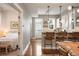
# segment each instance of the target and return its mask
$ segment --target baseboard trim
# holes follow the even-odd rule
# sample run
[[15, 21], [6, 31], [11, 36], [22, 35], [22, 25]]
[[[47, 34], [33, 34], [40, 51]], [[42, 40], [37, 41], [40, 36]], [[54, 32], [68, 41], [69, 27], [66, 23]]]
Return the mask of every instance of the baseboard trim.
[[30, 45], [30, 40], [27, 45], [22, 54], [24, 56], [27, 50]]

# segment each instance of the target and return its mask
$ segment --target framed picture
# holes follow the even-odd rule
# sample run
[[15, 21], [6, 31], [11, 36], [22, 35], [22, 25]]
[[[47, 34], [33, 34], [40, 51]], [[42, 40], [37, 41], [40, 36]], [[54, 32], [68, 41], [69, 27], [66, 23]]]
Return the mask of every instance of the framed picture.
[[10, 24], [10, 28], [13, 29], [18, 29], [18, 22], [16, 21], [11, 21]]

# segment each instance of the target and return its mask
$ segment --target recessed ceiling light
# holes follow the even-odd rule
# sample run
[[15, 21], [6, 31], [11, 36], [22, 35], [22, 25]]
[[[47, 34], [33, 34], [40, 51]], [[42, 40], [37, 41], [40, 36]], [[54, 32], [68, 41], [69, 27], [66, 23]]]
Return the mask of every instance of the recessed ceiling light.
[[79, 13], [79, 9], [77, 9], [78, 14]]
[[68, 6], [68, 10], [72, 10], [72, 6]]

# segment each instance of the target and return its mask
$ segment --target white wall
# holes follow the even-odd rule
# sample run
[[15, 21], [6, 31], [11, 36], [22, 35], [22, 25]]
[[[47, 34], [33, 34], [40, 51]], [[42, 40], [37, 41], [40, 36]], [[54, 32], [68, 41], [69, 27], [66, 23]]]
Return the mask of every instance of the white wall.
[[[65, 15], [64, 16], [62, 16], [62, 20], [61, 21], [62, 22], [62, 27], [63, 29], [68, 30], [68, 26], [69, 26], [68, 21], [69, 19], [68, 19], [68, 14]], [[71, 20], [71, 19], [70, 19]], [[70, 27], [69, 27], [70, 28]]]
[[1, 16], [1, 10], [0, 13], [0, 28], [1, 26], [1, 18], [2, 14]]
[[0, 27], [1, 30], [6, 29], [4, 30], [11, 31], [15, 29], [11, 29], [10, 26], [10, 22], [13, 21], [18, 21], [18, 12], [10, 11], [3, 11], [0, 13], [1, 15], [1, 27], [0, 25], [1, 29]]
[[27, 11], [27, 9], [22, 6], [24, 5], [20, 5], [23, 10], [23, 50], [27, 47], [29, 42], [30, 42], [31, 36], [31, 32], [32, 20], [31, 14]]
[[[79, 32], [79, 26], [76, 26], [76, 22], [75, 23], [75, 27], [74, 31], [75, 31]], [[75, 17], [79, 17], [79, 13], [77, 11], [75, 15], [77, 16]], [[76, 20], [76, 18], [74, 19]]]
[[30, 33], [31, 35], [31, 19], [27, 17], [24, 16], [23, 23], [24, 23], [23, 32], [23, 48], [24, 50], [29, 42], [30, 42], [31, 37]]
[[[73, 11], [74, 15], [73, 14], [74, 23], [74, 29], [72, 29], [72, 23], [71, 25], [72, 19], [72, 12], [67, 13], [62, 16], [62, 24], [63, 22], [62, 27], [64, 28], [68, 31], [71, 32], [69, 31], [74, 32], [72, 31], [77, 32], [79, 32], [79, 26], [76, 26], [76, 21], [75, 23], [76, 17], [77, 16], [79, 15], [77, 14], [76, 13], [74, 9], [74, 13]], [[68, 22], [69, 22], [69, 23], [68, 24]]]
[[[39, 17], [43, 19], [43, 32], [49, 32], [50, 31], [51, 32], [55, 29], [51, 29], [48, 27], [48, 15], [39, 15]], [[55, 19], [59, 17], [58, 15], [49, 15], [49, 18], [52, 19], [52, 18]], [[45, 23], [46, 21], [47, 23]]]
[[31, 38], [32, 34], [32, 14], [31, 16], [30, 11], [26, 8], [27, 7], [22, 4], [18, 4], [23, 10], [23, 28], [22, 26], [23, 30], [23, 48], [24, 52], [26, 49], [24, 48], [27, 48]]

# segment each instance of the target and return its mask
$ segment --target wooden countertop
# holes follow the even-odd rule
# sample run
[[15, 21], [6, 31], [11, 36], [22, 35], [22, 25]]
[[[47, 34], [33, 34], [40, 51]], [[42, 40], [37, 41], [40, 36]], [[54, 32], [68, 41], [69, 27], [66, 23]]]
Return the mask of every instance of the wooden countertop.
[[75, 56], [79, 56], [79, 42], [62, 42], [57, 44], [69, 52], [70, 55]]

